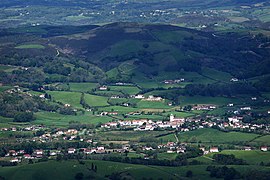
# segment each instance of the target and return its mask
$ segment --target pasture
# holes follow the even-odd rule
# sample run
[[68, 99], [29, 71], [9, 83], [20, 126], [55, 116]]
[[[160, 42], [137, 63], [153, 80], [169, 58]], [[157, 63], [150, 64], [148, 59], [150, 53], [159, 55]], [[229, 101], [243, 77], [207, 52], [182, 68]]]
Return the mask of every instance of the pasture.
[[12, 89], [12, 87], [10, 86], [0, 86], [0, 92], [7, 91], [5, 90]]
[[73, 92], [59, 91], [47, 91], [47, 93], [51, 95], [53, 100], [57, 102], [60, 102], [64, 104], [69, 104], [73, 107], [78, 108], [82, 108], [82, 107], [80, 103], [81, 93], [77, 92]]
[[140, 91], [140, 89], [138, 87], [134, 86], [110, 86], [110, 90], [114, 91], [118, 91], [121, 92], [125, 94], [134, 95], [139, 93]]
[[[162, 132], [154, 131], [150, 133], [149, 132], [141, 131], [143, 132], [133, 131], [107, 131], [109, 132], [103, 131], [105, 132], [100, 132], [97, 134], [97, 138], [104, 141], [139, 141], [143, 139], [151, 139], [151, 141], [155, 140], [155, 137], [162, 134], [167, 133], [163, 131]], [[157, 139], [156, 141], [158, 141]]]
[[257, 138], [253, 141], [250, 143], [254, 143], [264, 146], [262, 145], [266, 146], [264, 145], [269, 146], [270, 146], [270, 135], [266, 135], [262, 136], [258, 138]]
[[196, 104], [207, 104], [222, 105], [226, 105], [230, 103], [234, 103], [236, 104], [242, 101], [238, 98], [231, 98], [219, 97], [201, 96], [180, 96], [180, 101], [181, 105]]
[[[4, 167], [0, 169], [0, 173], [3, 177], [11, 180], [24, 179], [34, 180], [37, 179], [45, 180], [54, 179], [60, 179], [73, 180], [78, 172], [83, 173], [85, 179], [89, 178], [94, 179], [105, 179], [107, 176], [117, 172], [127, 177], [134, 179], [158, 179], [161, 177], [165, 179], [180, 179], [185, 178], [186, 172], [190, 169], [193, 173], [193, 179], [212, 179], [209, 174], [206, 170], [207, 165], [195, 165], [175, 167], [155, 166], [151, 166], [130, 164], [114, 162], [105, 161], [89, 160], [84, 160], [82, 165], [77, 160], [60, 161], [60, 162], [49, 160], [50, 161], [31, 164], [26, 164], [18, 166], [10, 167]], [[229, 166], [234, 168], [239, 172], [243, 173], [247, 172], [252, 169], [258, 169], [258, 166]], [[96, 173], [90, 170], [92, 162], [97, 166], [97, 171]], [[260, 167], [262, 170], [268, 170], [265, 168]]]
[[[196, 167], [195, 170], [193, 166], [187, 167], [174, 167], [152, 166], [139, 165], [120, 163], [116, 162], [100, 161], [86, 160], [84, 164], [80, 164], [78, 161], [72, 160], [67, 161], [62, 161], [58, 162], [54, 161], [50, 161], [32, 164], [18, 166], [12, 167], [5, 167], [0, 169], [0, 175], [11, 180], [23, 179], [27, 179], [31, 180], [40, 179], [44, 180], [51, 179], [60, 179], [73, 180], [78, 172], [83, 173], [85, 178], [89, 177], [97, 179], [104, 179], [106, 175], [109, 175], [116, 172], [129, 173], [132, 178], [139, 179], [148, 178], [157, 179], [161, 177], [168, 179], [179, 179], [179, 177], [185, 176], [186, 171], [189, 170], [194, 169], [194, 177], [203, 177], [207, 179], [209, 178], [208, 173], [205, 169], [205, 166]], [[95, 173], [89, 170], [93, 162], [97, 167], [97, 172]]]
[[[239, 158], [244, 160], [249, 164], [253, 165], [257, 165], [261, 163], [261, 162], [268, 163], [270, 162], [270, 152], [263, 152], [259, 150], [246, 151], [242, 150], [225, 150], [217, 154], [231, 154], [235, 155], [236, 158]], [[210, 157], [214, 154], [212, 154], [206, 155]]]
[[86, 92], [91, 91], [91, 90], [96, 88], [98, 85], [97, 83], [69, 83], [70, 91], [82, 92]]
[[86, 113], [82, 115], [75, 115], [77, 116], [71, 115], [63, 115], [58, 113], [44, 112], [37, 112], [39, 113], [35, 113], [36, 119], [36, 120], [31, 123], [38, 124], [43, 124], [47, 126], [66, 127], [69, 125], [69, 122], [74, 121], [84, 124], [93, 124], [104, 123], [108, 122], [112, 120], [110, 117], [105, 116], [99, 117], [91, 114], [91, 111], [90, 113]]
[[141, 100], [141, 101], [137, 103], [137, 107], [143, 109], [170, 109], [171, 107], [167, 105], [166, 101], [162, 100], [164, 101], [159, 101], [153, 102], [155, 101], [149, 101]]
[[85, 94], [85, 99], [86, 103], [92, 107], [102, 106], [106, 106], [110, 104], [107, 103], [108, 99], [109, 98], [102, 96], [98, 96], [89, 94]]
[[158, 154], [157, 158], [162, 160], [166, 159], [164, 160], [176, 160], [174, 159], [178, 156], [176, 155], [180, 155], [176, 153], [168, 153], [164, 152], [166, 153], [158, 153]]
[[38, 44], [22, 44], [24, 45], [19, 45], [14, 48], [18, 49], [45, 49], [45, 46]]
[[200, 129], [192, 131], [186, 132], [182, 132], [178, 134], [178, 139], [179, 137], [180, 142], [193, 142], [212, 143], [219, 144], [234, 143], [238, 143], [242, 142], [244, 143], [250, 141], [259, 136], [260, 135], [250, 133], [232, 132], [223, 132], [215, 129], [207, 128], [203, 128], [205, 129]]

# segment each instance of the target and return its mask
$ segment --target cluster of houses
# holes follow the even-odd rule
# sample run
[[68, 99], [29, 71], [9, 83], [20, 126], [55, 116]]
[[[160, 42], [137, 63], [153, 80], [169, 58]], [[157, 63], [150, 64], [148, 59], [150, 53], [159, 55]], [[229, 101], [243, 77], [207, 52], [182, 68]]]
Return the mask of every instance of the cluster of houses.
[[46, 128], [42, 125], [30, 125], [32, 126], [20, 127], [13, 127], [5, 128], [7, 127], [1, 128], [0, 127], [0, 131], [9, 131], [13, 132], [20, 131], [37, 131], [43, 129], [44, 129]]
[[224, 122], [218, 125], [219, 127], [223, 129], [227, 128], [238, 129], [245, 129], [250, 131], [254, 131], [261, 130], [268, 131], [269, 133], [270, 127], [270, 126], [262, 124], [258, 124], [244, 123], [243, 121], [243, 117], [241, 116], [233, 116], [228, 118], [228, 123], [226, 122]]
[[164, 80], [163, 83], [166, 84], [178, 84], [185, 81], [185, 79], [183, 78], [179, 79], [171, 80]]
[[165, 100], [161, 97], [155, 96], [149, 95], [151, 96], [146, 97], [142, 94], [138, 94], [136, 95], [132, 95], [129, 97], [137, 99], [141, 99], [145, 101], [160, 101]]
[[101, 127], [109, 129], [119, 127], [133, 127], [134, 129], [134, 131], [152, 131], [156, 129], [157, 128], [165, 129], [169, 128], [178, 129], [185, 123], [185, 119], [183, 118], [175, 118], [174, 115], [170, 115], [170, 121], [159, 121], [153, 122], [155, 121], [145, 119], [135, 120], [130, 120], [125, 121], [121, 120], [116, 122], [109, 122], [102, 125], [101, 126]]
[[196, 105], [194, 106], [193, 106], [191, 110], [213, 110], [217, 108], [217, 106], [213, 105]]
[[167, 142], [169, 143], [165, 144], [158, 145], [158, 149], [166, 149], [166, 152], [169, 153], [185, 153], [186, 151], [186, 144], [182, 144], [178, 145], [177, 143], [173, 142]]
[[59, 154], [73, 154], [81, 152], [87, 155], [88, 154], [104, 154], [110, 152], [105, 150], [105, 147], [101, 146], [100, 147], [90, 148], [78, 148], [80, 149], [73, 148], [69, 148], [65, 151], [57, 150], [46, 150], [40, 149], [34, 150], [32, 154], [28, 154], [23, 150], [14, 151], [16, 150], [9, 150], [7, 154], [4, 156], [9, 159], [10, 159], [10, 162], [20, 162], [24, 159], [28, 160], [31, 159], [39, 159], [45, 157], [43, 156], [52, 157], [56, 156]]

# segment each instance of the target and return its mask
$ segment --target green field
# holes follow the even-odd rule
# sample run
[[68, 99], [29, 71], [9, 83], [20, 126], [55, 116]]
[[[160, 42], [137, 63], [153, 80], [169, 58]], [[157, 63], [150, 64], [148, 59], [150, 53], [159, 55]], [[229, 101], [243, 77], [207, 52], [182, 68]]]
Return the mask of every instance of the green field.
[[205, 129], [200, 129], [192, 131], [187, 132], [183, 132], [178, 135], [180, 142], [193, 142], [212, 143], [218, 144], [233, 143], [246, 142], [250, 141], [259, 136], [260, 135], [250, 133], [232, 132], [223, 132], [215, 129], [207, 128], [203, 128]]
[[264, 135], [264, 136], [257, 138], [253, 141], [250, 143], [255, 143], [260, 145], [264, 145], [265, 147], [265, 145], [269, 146], [270, 144], [270, 135]]
[[139, 108], [146, 109], [167, 109], [171, 108], [171, 107], [167, 105], [166, 101], [160, 101], [154, 102], [141, 100], [141, 101], [137, 103], [137, 107]]
[[133, 94], [138, 94], [140, 91], [140, 89], [134, 86], [110, 86], [110, 89], [113, 91], [119, 91], [125, 93], [123, 94], [135, 95]]
[[96, 88], [98, 85], [97, 83], [69, 83], [70, 91], [84, 92], [91, 91], [91, 90]]
[[[34, 180], [39, 179], [43, 180], [56, 179], [60, 179], [73, 180], [76, 174], [80, 172], [84, 174], [84, 179], [106, 179], [105, 176], [114, 173], [118, 172], [127, 178], [138, 179], [161, 179], [186, 179], [185, 176], [187, 171], [190, 170], [193, 172], [193, 179], [216, 179], [214, 178], [210, 178], [209, 174], [206, 170], [207, 165], [197, 165], [174, 167], [154, 166], [150, 166], [130, 164], [114, 162], [105, 161], [83, 160], [84, 164], [80, 164], [77, 160], [69, 160], [67, 161], [50, 161], [32, 164], [28, 164], [12, 167], [4, 167], [0, 168], [0, 174], [5, 178], [12, 180], [23, 179]], [[252, 169], [258, 169], [260, 166], [247, 166], [244, 165], [240, 166], [228, 166], [233, 167], [238, 171], [242, 173], [248, 172]], [[92, 162], [97, 166], [97, 171], [96, 173], [90, 170]], [[268, 168], [260, 167], [261, 170], [269, 170]]]
[[158, 131], [154, 131], [150, 133], [149, 132], [127, 131], [110, 131], [106, 132], [99, 132], [97, 135], [98, 138], [105, 141], [138, 141], [142, 138], [151, 138], [151, 140], [152, 142], [154, 138], [155, 140], [155, 136], [156, 136], [167, 132], [163, 131], [159, 132]]
[[229, 73], [227, 73], [215, 70], [216, 69], [207, 68], [203, 68], [202, 72], [202, 76], [203, 75], [207, 77], [211, 78], [217, 81], [219, 81], [230, 82], [230, 81], [232, 77]]
[[176, 158], [178, 154], [176, 153], [159, 153], [157, 157], [158, 157], [158, 159], [174, 160], [176, 159], [174, 158]]
[[8, 65], [0, 65], [0, 71], [9, 72], [11, 72], [15, 69], [17, 69], [17, 67]]
[[45, 46], [38, 44], [23, 44], [25, 45], [21, 45], [14, 47], [17, 49], [45, 49]]
[[227, 105], [229, 103], [237, 103], [241, 102], [241, 99], [237, 98], [233, 98], [217, 97], [199, 96], [180, 96], [180, 101], [181, 105], [194, 104], [206, 104], [223, 105]]
[[[235, 155], [236, 158], [239, 158], [244, 160], [249, 164], [257, 165], [261, 163], [261, 162], [268, 163], [270, 162], [270, 152], [264, 152], [257, 150], [248, 151], [238, 150], [225, 150], [217, 154], [231, 154]], [[210, 157], [214, 154], [210, 154], [208, 156]]]
[[123, 114], [131, 112], [136, 112], [142, 110], [138, 108], [129, 107], [119, 106], [107, 106], [109, 107], [105, 107], [99, 108], [99, 111], [116, 111], [120, 114], [124, 113]]
[[171, 142], [176, 142], [177, 141], [175, 137], [175, 134], [170, 134], [168, 135], [159, 137], [158, 139], [164, 143]]
[[106, 106], [110, 104], [107, 103], [108, 99], [107, 97], [99, 96], [87, 94], [85, 94], [85, 99], [86, 103], [92, 107], [99, 106]]
[[53, 100], [58, 101], [56, 102], [60, 102], [64, 104], [69, 104], [73, 107], [78, 108], [82, 108], [82, 105], [80, 103], [81, 93], [77, 92], [73, 92], [59, 91], [48, 91], [47, 93], [51, 95]]
[[43, 112], [39, 112], [35, 114], [35, 115], [37, 119], [32, 123], [37, 124], [43, 124], [49, 126], [63, 127], [67, 127], [71, 121], [75, 121], [79, 122], [83, 124], [90, 124], [105, 123], [111, 121], [112, 119], [106, 116], [99, 117], [97, 116], [92, 115], [92, 113], [86, 113], [83, 115], [75, 115], [77, 116], [69, 115], [64, 115], [57, 113]]
[[[83, 95], [79, 92], [75, 92], [57, 91], [49, 91], [46, 93], [50, 94], [55, 101], [60, 102], [64, 104], [69, 104], [74, 107], [78, 108], [82, 108], [82, 106], [80, 103], [81, 95]], [[106, 97], [93, 95], [87, 94], [85, 94], [84, 99], [85, 97], [85, 102], [92, 107], [99, 106], [106, 106], [108, 105], [107, 100], [108, 100]]]
[[[32, 180], [39, 179], [45, 180], [50, 179], [59, 179], [74, 180], [76, 173], [81, 172], [84, 174], [85, 178], [90, 177], [97, 179], [104, 179], [106, 175], [110, 175], [114, 172], [121, 172], [130, 173], [130, 175], [136, 179], [140, 179], [147, 178], [157, 179], [161, 177], [167, 179], [179, 179], [179, 177], [184, 176], [187, 170], [193, 170], [194, 172], [194, 177], [200, 178], [209, 179], [208, 171], [205, 171], [205, 166], [196, 167], [196, 169], [194, 169], [194, 166], [186, 167], [164, 167], [127, 164], [114, 162], [98, 161], [93, 161], [89, 160], [85, 161], [84, 160], [85, 164], [79, 164], [78, 161], [72, 160], [59, 162], [53, 161], [45, 162], [28, 165], [24, 165], [13, 167], [9, 167], [1, 168], [0, 171], [1, 176], [5, 177], [11, 180], [24, 179]], [[97, 173], [88, 170], [91, 166], [93, 162], [97, 167]]]
[[0, 92], [2, 92], [12, 88], [11, 86], [0, 86]]

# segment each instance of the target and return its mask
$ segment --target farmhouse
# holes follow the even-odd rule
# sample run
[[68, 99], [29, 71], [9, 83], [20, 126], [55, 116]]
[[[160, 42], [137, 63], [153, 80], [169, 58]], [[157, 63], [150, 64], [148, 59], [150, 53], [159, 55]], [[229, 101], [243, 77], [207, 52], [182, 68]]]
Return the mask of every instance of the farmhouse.
[[240, 80], [236, 78], [233, 78], [229, 81], [234, 82], [238, 82]]
[[209, 152], [212, 153], [219, 152], [219, 151], [218, 147], [211, 147]]
[[34, 157], [33, 157], [29, 154], [25, 154], [22, 156], [26, 159], [34, 159]]
[[251, 110], [251, 107], [244, 107], [240, 108], [240, 110], [246, 111]]
[[234, 117], [230, 117], [228, 118], [229, 122], [233, 124], [236, 123], [240, 122], [240, 121], [239, 117], [235, 116]]
[[17, 156], [18, 153], [14, 150], [9, 150], [8, 154], [5, 156]]
[[108, 112], [108, 115], [118, 115], [118, 112]]
[[64, 133], [67, 135], [74, 135], [78, 134], [78, 131], [75, 129], [67, 129], [69, 130]]
[[74, 148], [69, 148], [68, 150], [68, 154], [74, 154], [76, 151], [76, 149]]
[[268, 151], [268, 147], [267, 146], [263, 146], [259, 149], [262, 149], [260, 150], [264, 152]]
[[112, 97], [111, 95], [111, 99], [119, 99], [121, 97], [117, 95], [113, 95]]
[[136, 99], [144, 99], [145, 98], [144, 95], [140, 94], [137, 95], [133, 97]]
[[186, 120], [183, 118], [175, 118], [175, 117], [172, 113], [170, 116], [170, 122], [178, 121], [183, 122]]
[[193, 106], [192, 110], [212, 110], [218, 108], [214, 105], [196, 105], [198, 106]]
[[19, 161], [19, 159], [15, 158], [14, 158], [9, 161], [12, 163], [20, 162]]
[[35, 149], [34, 154], [38, 156], [39, 155], [43, 155], [43, 150], [36, 150]]
[[244, 150], [247, 151], [251, 151], [252, 150], [251, 147], [244, 147]]
[[39, 98], [45, 99], [45, 94], [42, 94], [38, 96], [41, 97]]
[[118, 123], [116, 122], [108, 122], [108, 123], [101, 125], [101, 127], [106, 128], [108, 128], [117, 127]]
[[146, 99], [144, 100], [149, 101], [162, 101], [163, 100], [162, 97], [155, 97], [151, 95]]
[[132, 123], [133, 126], [142, 126], [143, 124], [148, 122], [146, 119], [144, 120], [133, 120]]
[[99, 90], [103, 91], [107, 91], [108, 89], [108, 87], [104, 85], [100, 87], [99, 86]]

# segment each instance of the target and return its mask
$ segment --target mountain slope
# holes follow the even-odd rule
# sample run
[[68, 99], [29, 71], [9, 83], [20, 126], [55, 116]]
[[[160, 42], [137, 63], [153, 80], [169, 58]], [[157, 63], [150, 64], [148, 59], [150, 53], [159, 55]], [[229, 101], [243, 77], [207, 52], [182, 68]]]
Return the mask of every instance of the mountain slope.
[[[47, 68], [47, 72], [54, 73], [60, 73], [59, 69], [52, 70], [51, 65], [57, 60], [60, 69], [67, 68], [85, 68], [93, 74], [98, 75], [106, 73], [109, 78], [117, 79], [120, 75], [124, 80], [130, 81], [133, 76], [140, 76], [148, 78], [159, 78], [160, 75], [177, 73], [182, 72], [195, 72], [201, 74], [204, 68], [211, 68], [219, 71], [228, 73], [239, 78], [247, 78], [270, 73], [268, 67], [269, 61], [269, 38], [262, 35], [255, 35], [247, 32], [235, 33], [225, 33], [205, 32], [168, 25], [154, 25], [131, 23], [114, 23], [109, 25], [99, 26], [65, 27], [25, 27], [25, 29], [3, 31], [0, 38], [1, 46], [0, 52], [2, 57], [0, 61], [1, 64], [6, 64]], [[63, 70], [60, 74], [65, 75], [69, 74], [70, 71]], [[68, 67], [62, 65], [69, 63]]]

